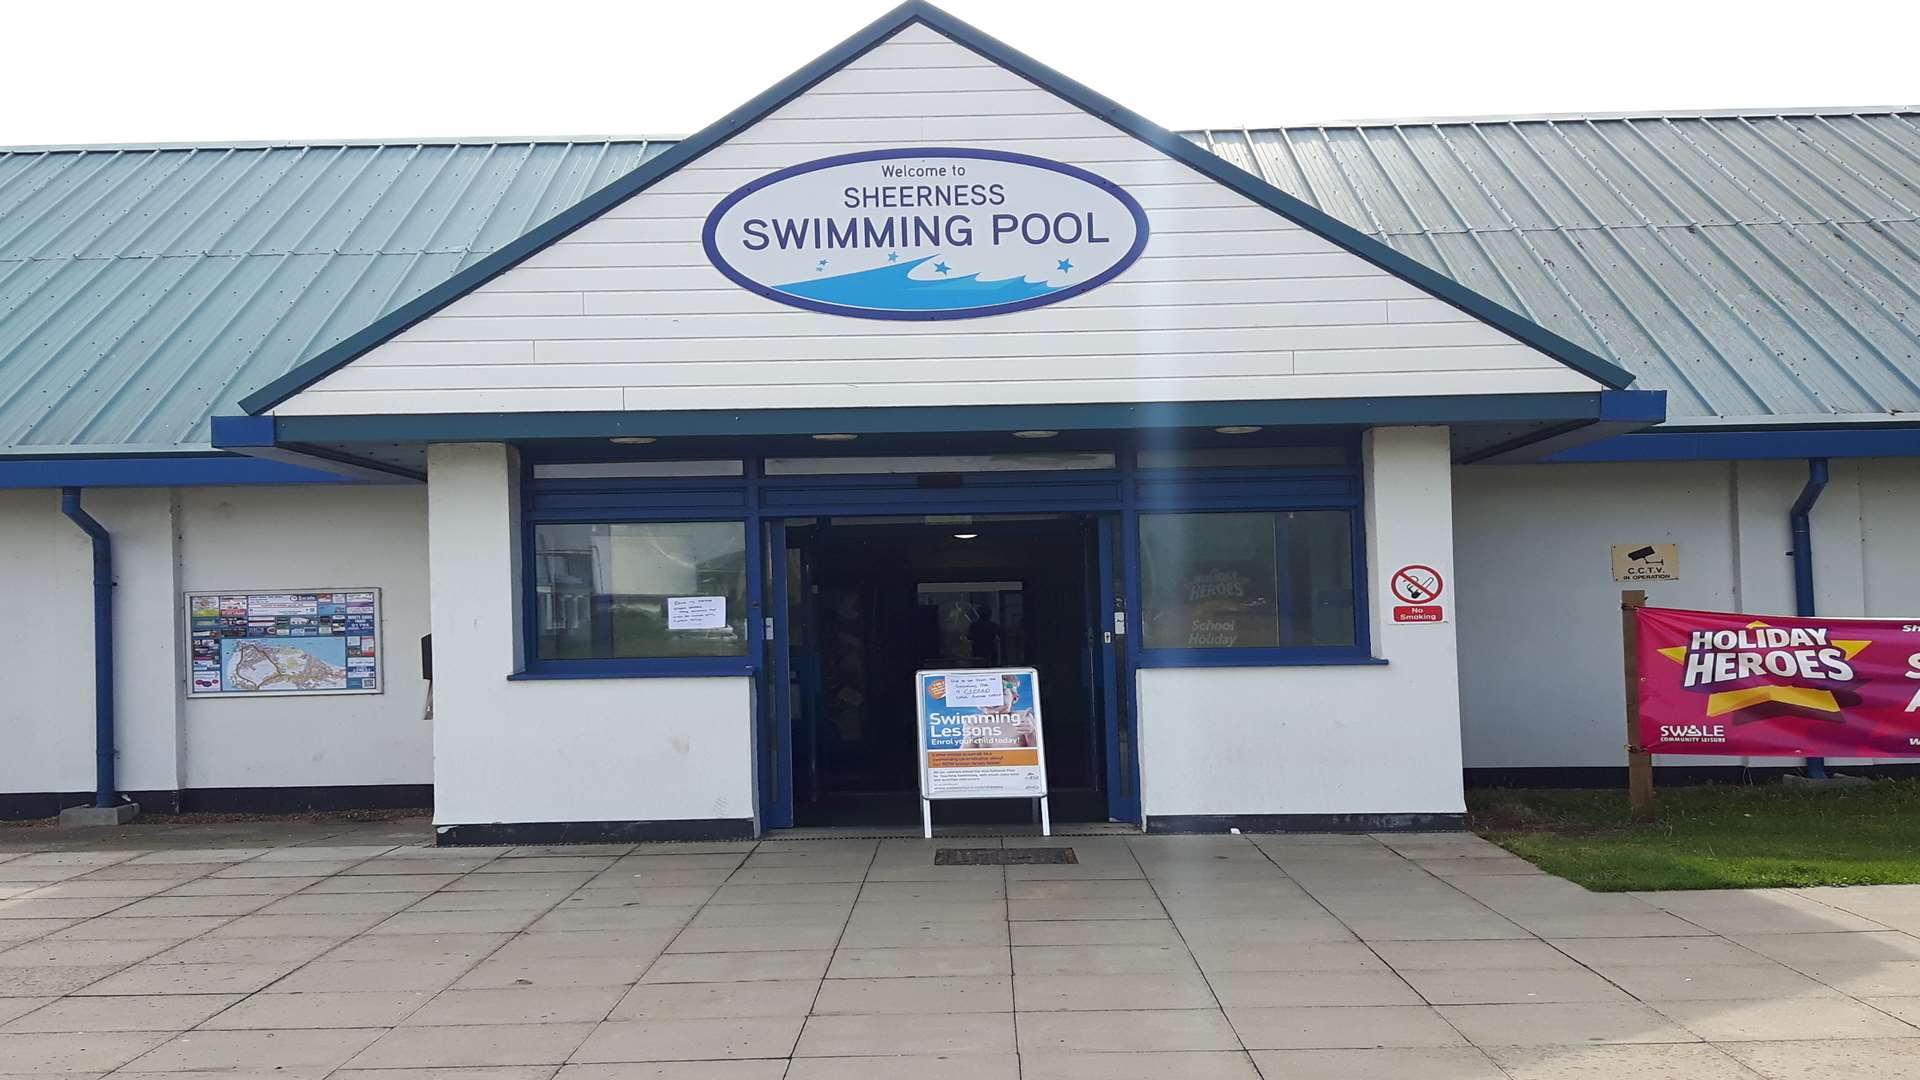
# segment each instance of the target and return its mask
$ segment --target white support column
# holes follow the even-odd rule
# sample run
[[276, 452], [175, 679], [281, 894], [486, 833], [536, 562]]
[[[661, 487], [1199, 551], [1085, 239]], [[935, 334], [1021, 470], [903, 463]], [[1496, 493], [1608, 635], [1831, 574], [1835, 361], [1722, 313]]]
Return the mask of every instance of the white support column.
[[[1154, 734], [1141, 743], [1147, 817], [1279, 816], [1302, 826], [1375, 816], [1413, 820], [1463, 811], [1456, 633], [1461, 596], [1454, 585], [1450, 432], [1442, 427], [1375, 429], [1364, 440], [1367, 566], [1355, 568], [1368, 589], [1373, 654], [1385, 664], [1337, 664], [1269, 667], [1151, 668], [1140, 672], [1140, 729]], [[1389, 576], [1407, 563], [1433, 567], [1448, 582], [1437, 602], [1447, 613], [1443, 623], [1393, 623]]]
[[523, 642], [519, 464], [513, 448], [499, 444], [441, 444], [428, 450], [428, 507], [431, 612], [435, 673], [434, 762], [436, 823], [440, 826], [549, 823], [635, 823], [710, 832], [751, 833], [754, 810], [752, 680], [746, 677], [613, 677], [513, 680], [535, 643]]

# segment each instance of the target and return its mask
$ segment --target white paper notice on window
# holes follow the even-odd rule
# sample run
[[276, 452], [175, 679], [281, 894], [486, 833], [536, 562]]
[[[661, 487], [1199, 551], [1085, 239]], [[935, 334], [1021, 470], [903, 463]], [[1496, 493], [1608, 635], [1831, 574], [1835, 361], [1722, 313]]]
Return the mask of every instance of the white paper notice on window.
[[682, 597], [669, 597], [667, 601], [667, 629], [672, 630], [702, 630], [721, 629], [727, 627], [726, 610], [726, 598], [722, 596], [686, 596]]
[[1004, 689], [1001, 677], [998, 673], [976, 674], [954, 672], [946, 675], [946, 705], [956, 708], [999, 708], [1006, 704]]

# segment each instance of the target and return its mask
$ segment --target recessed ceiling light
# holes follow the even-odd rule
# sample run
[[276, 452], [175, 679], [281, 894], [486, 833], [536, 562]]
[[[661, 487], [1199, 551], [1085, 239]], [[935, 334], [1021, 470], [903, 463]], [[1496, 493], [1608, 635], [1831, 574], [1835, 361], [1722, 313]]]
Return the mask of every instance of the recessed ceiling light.
[[971, 540], [977, 538], [979, 533], [956, 533], [952, 534], [955, 539], [964, 540]]
[[1255, 433], [1263, 430], [1261, 426], [1241, 425], [1218, 426], [1214, 429], [1217, 433], [1229, 435], [1238, 435]]
[[613, 444], [626, 445], [645, 445], [657, 442], [656, 437], [644, 436], [621, 436], [619, 437], [611, 437], [608, 441]]
[[843, 442], [852, 441], [858, 438], [857, 434], [847, 433], [821, 433], [811, 435], [812, 440], [828, 442]]
[[1012, 432], [1014, 437], [1024, 439], [1045, 439], [1055, 437], [1061, 432], [1055, 430], [1033, 429]]

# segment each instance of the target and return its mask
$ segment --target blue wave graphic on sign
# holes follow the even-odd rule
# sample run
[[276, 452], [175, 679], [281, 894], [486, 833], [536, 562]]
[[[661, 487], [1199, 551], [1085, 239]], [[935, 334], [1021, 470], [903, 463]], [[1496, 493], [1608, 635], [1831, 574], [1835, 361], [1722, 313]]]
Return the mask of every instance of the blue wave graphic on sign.
[[977, 273], [954, 277], [912, 278], [909, 272], [937, 258], [938, 254], [907, 262], [777, 285], [776, 290], [790, 295], [836, 305], [884, 311], [958, 310], [1011, 303], [1055, 292], [1058, 287], [1017, 277], [982, 282]]
[[701, 245], [712, 266], [737, 285], [776, 302], [825, 314], [883, 320], [963, 319], [1021, 311], [1074, 298], [1117, 278], [1142, 255], [1149, 233], [1147, 215], [1136, 199], [1114, 182], [1074, 165], [1026, 155], [963, 147], [897, 147], [805, 161], [759, 177], [723, 197], [710, 211], [701, 230]]

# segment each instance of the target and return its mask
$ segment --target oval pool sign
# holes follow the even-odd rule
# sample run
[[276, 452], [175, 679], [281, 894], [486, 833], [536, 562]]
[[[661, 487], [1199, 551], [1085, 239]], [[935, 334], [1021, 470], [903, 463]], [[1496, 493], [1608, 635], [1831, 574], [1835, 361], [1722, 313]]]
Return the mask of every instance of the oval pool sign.
[[1043, 306], [1087, 292], [1116, 277], [1138, 257], [1148, 238], [1148, 222], [1139, 204], [1120, 187], [1086, 170], [1042, 158], [975, 149], [920, 147], [837, 156], [800, 164], [755, 180], [725, 197], [706, 218], [702, 240], [709, 259], [724, 275], [748, 289], [791, 307], [862, 318], [929, 320], [979, 317]]

